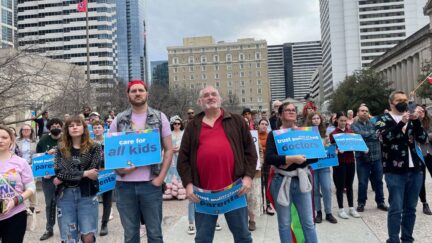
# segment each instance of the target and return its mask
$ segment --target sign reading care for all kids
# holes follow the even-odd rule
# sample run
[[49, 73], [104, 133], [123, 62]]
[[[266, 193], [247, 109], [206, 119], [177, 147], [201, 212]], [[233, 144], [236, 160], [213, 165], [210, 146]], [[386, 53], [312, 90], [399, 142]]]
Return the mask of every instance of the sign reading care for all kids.
[[161, 163], [161, 149], [159, 129], [150, 129], [133, 132], [108, 133], [105, 137], [104, 140], [105, 169], [110, 169], [127, 168], [133, 166], [137, 167]]
[[213, 191], [205, 190], [195, 187], [194, 188], [194, 192], [201, 201], [195, 204], [196, 208], [196, 212], [213, 215], [223, 214], [239, 208], [245, 207], [247, 206], [246, 195], [238, 196], [238, 192], [242, 186], [242, 182], [240, 178], [237, 181], [225, 188], [219, 191]]
[[360, 134], [348, 133], [340, 133], [338, 134], [334, 134], [333, 136], [336, 143], [339, 151], [359, 151], [363, 152], [368, 151], [368, 148]]
[[338, 163], [338, 158], [336, 152], [336, 145], [333, 144], [325, 148], [326, 149], [327, 157], [325, 158], [318, 159], [318, 161], [314, 163], [310, 164], [310, 167], [314, 170], [325, 168], [329, 167], [336, 166], [340, 163]]
[[36, 177], [51, 176], [55, 175], [54, 168], [54, 155], [47, 154], [43, 153], [38, 153], [40, 154], [34, 154], [32, 157], [32, 168], [33, 176]]
[[287, 156], [294, 155], [304, 155], [308, 159], [323, 158], [327, 157], [327, 155], [319, 133], [316, 127], [300, 127], [302, 128], [288, 129], [284, 129], [273, 131], [273, 133], [277, 149], [278, 155], [283, 155]]

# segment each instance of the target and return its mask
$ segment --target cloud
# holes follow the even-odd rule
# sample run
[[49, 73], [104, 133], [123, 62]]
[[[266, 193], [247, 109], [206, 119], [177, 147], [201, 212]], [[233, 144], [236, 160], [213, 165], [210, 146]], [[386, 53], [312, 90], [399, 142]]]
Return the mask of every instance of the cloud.
[[239, 38], [246, 38], [265, 39], [270, 44], [281, 44], [287, 42], [320, 40], [319, 6], [317, 0], [189, 0], [149, 0], [147, 4], [147, 11], [146, 11], [148, 31], [147, 37], [150, 61], [167, 59], [166, 47], [181, 45], [183, 37], [212, 35], [216, 41], [234, 41]]

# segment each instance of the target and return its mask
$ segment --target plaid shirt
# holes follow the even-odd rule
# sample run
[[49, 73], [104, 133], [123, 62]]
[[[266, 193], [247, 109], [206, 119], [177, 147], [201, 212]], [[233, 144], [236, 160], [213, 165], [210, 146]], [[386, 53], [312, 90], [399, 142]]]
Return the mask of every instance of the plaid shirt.
[[[375, 125], [368, 120], [364, 122], [357, 120], [356, 122], [351, 125], [351, 129], [354, 133], [359, 134], [361, 135], [369, 149], [368, 156], [369, 161], [371, 162], [379, 160], [381, 160], [381, 148], [379, 140], [379, 138], [376, 132]], [[365, 154], [362, 152], [356, 152], [356, 160], [363, 160]]]

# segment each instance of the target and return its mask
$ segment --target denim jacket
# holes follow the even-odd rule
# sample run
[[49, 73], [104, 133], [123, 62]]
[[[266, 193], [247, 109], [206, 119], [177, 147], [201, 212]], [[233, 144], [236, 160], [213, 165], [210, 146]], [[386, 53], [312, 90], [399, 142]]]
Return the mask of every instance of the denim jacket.
[[[355, 153], [357, 161], [358, 159], [362, 160], [365, 158], [371, 162], [381, 160], [381, 151], [379, 139], [377, 134], [376, 131], [374, 124], [367, 120], [365, 122], [358, 120], [351, 125], [351, 130], [355, 133], [361, 135], [365, 142], [369, 150], [367, 154], [363, 152], [357, 152]], [[363, 161], [361, 162], [365, 162], [367, 161]]]

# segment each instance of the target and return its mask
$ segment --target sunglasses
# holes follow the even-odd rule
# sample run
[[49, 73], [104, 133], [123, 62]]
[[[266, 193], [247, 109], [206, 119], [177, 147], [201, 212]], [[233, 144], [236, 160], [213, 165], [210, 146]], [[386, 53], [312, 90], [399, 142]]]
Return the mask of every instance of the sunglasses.
[[175, 125], [181, 125], [181, 123], [172, 123]]

